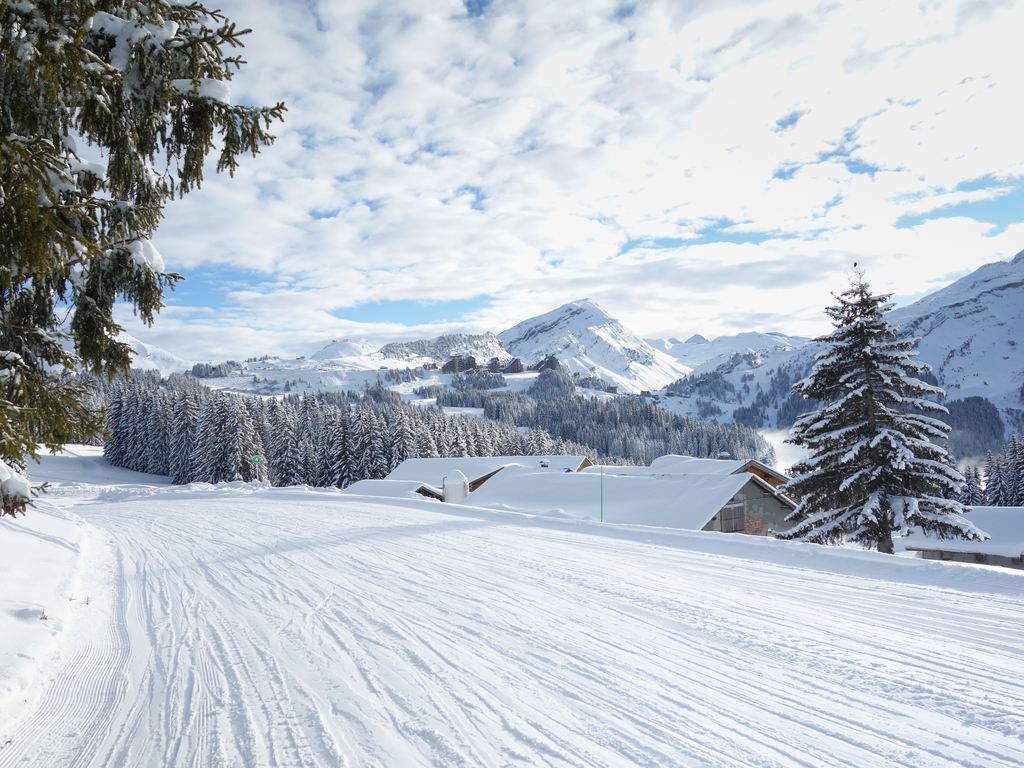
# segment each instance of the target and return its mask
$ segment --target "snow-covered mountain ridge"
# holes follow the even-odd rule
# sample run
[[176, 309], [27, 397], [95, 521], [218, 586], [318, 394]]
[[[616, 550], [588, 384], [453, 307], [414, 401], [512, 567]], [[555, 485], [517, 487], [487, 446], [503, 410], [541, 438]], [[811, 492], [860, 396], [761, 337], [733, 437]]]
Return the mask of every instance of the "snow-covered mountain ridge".
[[501, 333], [497, 337], [511, 354], [531, 363], [553, 354], [573, 372], [585, 376], [596, 376], [619, 386], [620, 391], [637, 393], [642, 390], [660, 389], [675, 380], [690, 373], [692, 368], [657, 350], [589, 299], [582, 299], [525, 321]]
[[737, 353], [744, 354], [750, 352], [765, 354], [791, 351], [804, 346], [811, 340], [807, 337], [791, 336], [780, 333], [743, 332], [732, 336], [723, 336], [710, 341], [699, 335], [694, 335], [684, 343], [674, 339], [644, 339], [648, 344], [692, 368], [697, 374], [710, 363], [712, 369], [723, 363]]
[[181, 373], [191, 369], [192, 363], [177, 356], [159, 347], [145, 343], [125, 332], [118, 334], [118, 341], [129, 344], [134, 354], [131, 367], [141, 370], [158, 370], [161, 375], [166, 377], [171, 373]]
[[[424, 363], [442, 364], [454, 354], [472, 355], [482, 362], [496, 356], [504, 363], [513, 355], [529, 366], [552, 354], [582, 377], [596, 376], [618, 386], [621, 393], [655, 392], [654, 399], [672, 411], [725, 423], [738, 420], [757, 428], [787, 427], [805, 405], [788, 394], [792, 384], [808, 373], [817, 347], [808, 338], [776, 333], [747, 332], [709, 340], [695, 333], [686, 340], [642, 339], [592, 301], [584, 298], [520, 323], [499, 334], [451, 334], [432, 339], [388, 344], [376, 351], [364, 341], [333, 341], [307, 358], [253, 362], [223, 380], [204, 380], [208, 385], [269, 394], [286, 391], [358, 389], [380, 377], [406, 394], [425, 384], [448, 384], [448, 376], [433, 372], [414, 381], [386, 377], [389, 369], [421, 368]], [[997, 406], [1008, 432], [1024, 430], [1024, 359], [1018, 347], [1024, 343], [1024, 251], [1011, 261], [991, 263], [945, 288], [889, 315], [907, 335], [920, 336], [919, 358], [931, 365], [949, 400], [982, 395]], [[141, 358], [136, 367], [160, 368], [164, 373], [189, 367], [186, 361], [133, 339]], [[528, 388], [535, 374], [521, 374], [508, 385], [518, 391]]]
[[949, 398], [985, 397], [998, 406], [1015, 429], [1024, 429], [1024, 421], [1021, 416], [1024, 405], [1024, 250], [1010, 261], [991, 263], [946, 287], [890, 314], [892, 320], [899, 323], [903, 334], [920, 337], [919, 357], [933, 366], [934, 372]]
[[[888, 316], [904, 337], [919, 337], [918, 358], [931, 365], [940, 386], [946, 390], [948, 400], [977, 396], [988, 398], [998, 409], [1008, 432], [1024, 430], [1024, 358], [1020, 348], [1024, 343], [1024, 250], [1011, 260], [989, 264], [908, 306], [893, 310]], [[695, 368], [691, 377], [656, 394], [661, 404], [671, 410], [724, 423], [738, 419], [758, 428], [788, 427], [802, 406], [798, 399], [788, 396], [790, 385], [808, 373], [818, 346], [808, 339], [777, 334], [744, 333], [707, 342], [650, 340], [651, 344]]]
[[382, 356], [389, 359], [411, 362], [427, 359], [437, 363], [442, 363], [457, 355], [475, 357], [479, 363], [485, 363], [495, 356], [505, 365], [513, 356], [505, 349], [500, 340], [490, 332], [485, 334], [453, 334], [443, 335], [431, 340], [419, 340], [411, 342], [400, 342], [387, 344], [378, 351]]

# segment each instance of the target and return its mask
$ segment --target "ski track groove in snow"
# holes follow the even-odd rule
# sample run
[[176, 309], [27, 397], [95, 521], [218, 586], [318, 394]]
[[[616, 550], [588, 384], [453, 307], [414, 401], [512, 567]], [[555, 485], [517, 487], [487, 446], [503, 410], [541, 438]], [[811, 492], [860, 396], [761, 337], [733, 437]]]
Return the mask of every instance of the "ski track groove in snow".
[[91, 528], [105, 533], [107, 553], [88, 567], [108, 571], [109, 619], [73, 632], [68, 660], [54, 675], [37, 709], [11, 732], [0, 765], [141, 768], [145, 766], [681, 766], [920, 766], [1017, 766], [1024, 763], [1024, 684], [1017, 673], [1024, 659], [1015, 629], [1024, 617], [1020, 595], [974, 593], [855, 577], [611, 538], [375, 504], [266, 496], [212, 501], [165, 498], [75, 507]]

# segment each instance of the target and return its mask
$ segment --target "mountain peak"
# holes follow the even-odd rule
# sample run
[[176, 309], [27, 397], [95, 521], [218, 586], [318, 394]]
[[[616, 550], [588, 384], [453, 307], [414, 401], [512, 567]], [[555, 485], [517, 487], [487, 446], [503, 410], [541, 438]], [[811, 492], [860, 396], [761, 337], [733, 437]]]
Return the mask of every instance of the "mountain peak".
[[554, 310], [522, 322], [498, 335], [505, 348], [529, 366], [553, 354], [582, 378], [596, 376], [617, 385], [624, 391], [636, 392], [657, 389], [691, 371], [663, 353], [656, 350], [589, 298], [568, 303]]
[[1024, 249], [1014, 256], [1015, 257], [1011, 260], [1011, 264], [1016, 265], [1024, 265]]

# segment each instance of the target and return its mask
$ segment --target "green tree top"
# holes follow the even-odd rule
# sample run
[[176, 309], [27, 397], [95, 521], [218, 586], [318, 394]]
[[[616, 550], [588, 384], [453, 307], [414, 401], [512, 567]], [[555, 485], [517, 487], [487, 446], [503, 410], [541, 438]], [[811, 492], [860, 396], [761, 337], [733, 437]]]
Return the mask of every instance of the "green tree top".
[[[164, 289], [181, 277], [167, 272], [150, 239], [168, 201], [201, 185], [205, 158], [220, 143], [217, 171], [235, 171], [238, 156], [274, 141], [268, 128], [283, 116], [285, 106], [249, 107], [229, 104], [227, 82], [243, 61], [229, 54], [247, 32], [199, 3], [182, 4], [156, 0], [0, 0], [0, 459], [10, 465], [35, 454], [37, 442], [55, 450], [68, 441], [93, 436], [102, 429], [101, 416], [82, 405], [85, 386], [70, 377], [79, 366], [107, 376], [130, 367], [130, 347], [116, 338], [121, 329], [112, 316], [116, 299], [127, 300], [146, 324], [161, 309]], [[77, 150], [80, 142], [97, 147], [106, 165], [85, 162]], [[5, 492], [3, 511], [10, 512], [16, 504]]]

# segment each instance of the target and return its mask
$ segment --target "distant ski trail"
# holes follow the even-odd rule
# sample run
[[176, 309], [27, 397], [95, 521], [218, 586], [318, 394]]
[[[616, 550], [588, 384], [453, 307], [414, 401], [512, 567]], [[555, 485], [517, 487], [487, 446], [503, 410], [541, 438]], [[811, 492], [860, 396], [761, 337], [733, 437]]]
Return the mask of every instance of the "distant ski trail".
[[1021, 766], [1024, 762], [1023, 599], [1018, 595], [973, 593], [853, 577], [582, 533], [430, 511], [295, 494], [219, 499], [165, 496], [136, 501], [75, 507], [96, 536], [91, 605], [77, 605], [68, 649], [36, 709], [8, 732], [0, 723], [0, 767], [305, 766], [851, 766]]

